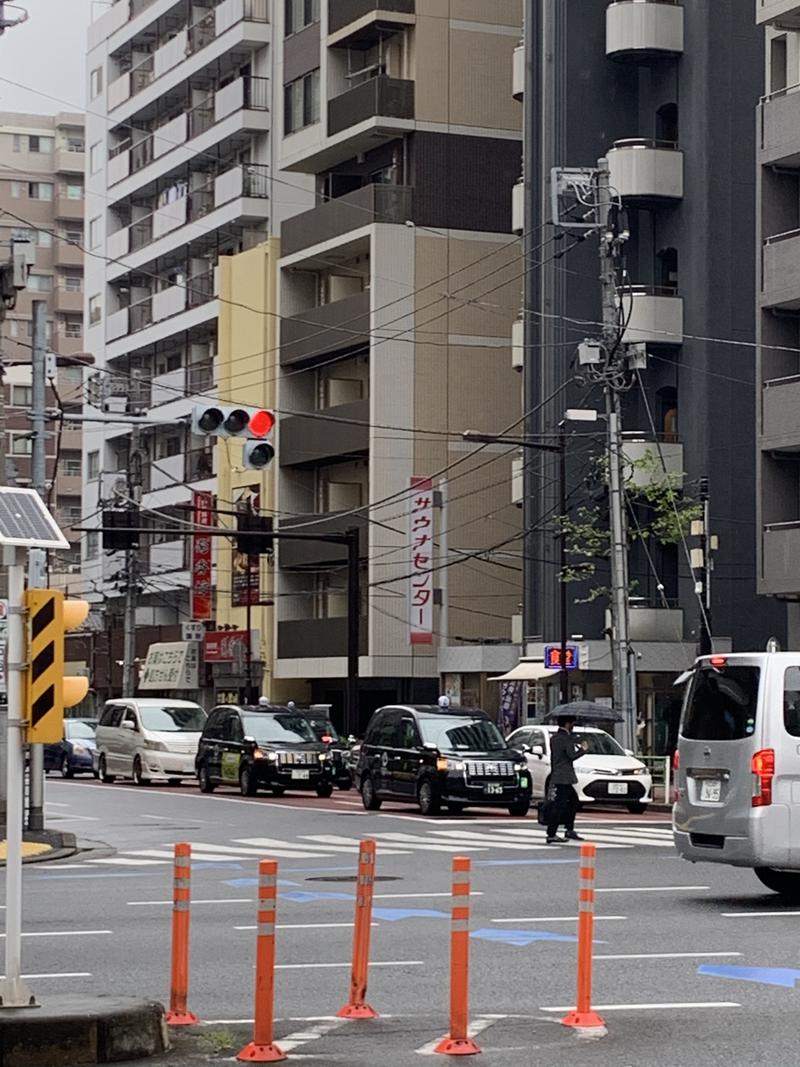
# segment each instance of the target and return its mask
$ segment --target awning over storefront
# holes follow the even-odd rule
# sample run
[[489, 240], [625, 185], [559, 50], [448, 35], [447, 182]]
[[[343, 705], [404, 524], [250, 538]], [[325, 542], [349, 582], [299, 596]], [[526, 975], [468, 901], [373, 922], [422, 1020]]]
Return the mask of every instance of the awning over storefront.
[[539, 681], [547, 677], [556, 678], [560, 672], [546, 668], [541, 660], [521, 660], [516, 666], [504, 674], [488, 678], [487, 681]]

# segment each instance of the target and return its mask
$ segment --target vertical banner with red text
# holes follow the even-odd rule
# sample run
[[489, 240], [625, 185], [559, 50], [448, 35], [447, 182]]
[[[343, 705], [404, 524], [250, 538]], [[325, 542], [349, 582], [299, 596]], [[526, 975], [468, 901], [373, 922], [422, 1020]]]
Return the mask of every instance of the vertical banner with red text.
[[[200, 621], [211, 620], [213, 611], [212, 568], [212, 538], [202, 533], [195, 533], [192, 538], [190, 612], [192, 620]], [[206, 491], [193, 491], [192, 496], [193, 525], [212, 527], [214, 523], [214, 502], [213, 493]]]
[[431, 479], [411, 478], [410, 514], [409, 519], [410, 571], [408, 599], [409, 640], [411, 644], [433, 644], [433, 612], [434, 588], [432, 568], [433, 564], [434, 531], [433, 508], [433, 485]]

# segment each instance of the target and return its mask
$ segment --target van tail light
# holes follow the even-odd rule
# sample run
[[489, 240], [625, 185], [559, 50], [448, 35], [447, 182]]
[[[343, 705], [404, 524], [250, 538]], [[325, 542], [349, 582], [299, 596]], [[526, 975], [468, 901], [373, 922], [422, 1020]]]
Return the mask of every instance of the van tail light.
[[770, 806], [772, 802], [772, 784], [775, 772], [775, 754], [773, 749], [765, 749], [755, 753], [752, 758], [751, 769], [755, 779], [753, 786], [752, 807]]
[[680, 767], [680, 755], [677, 748], [673, 754], [672, 761], [672, 768], [674, 772], [678, 771]]
[[673, 754], [671, 762], [672, 774], [672, 782], [671, 797], [665, 799], [667, 803], [675, 803], [679, 800], [678, 777], [678, 773], [680, 766], [680, 756], [679, 751], [677, 748]]

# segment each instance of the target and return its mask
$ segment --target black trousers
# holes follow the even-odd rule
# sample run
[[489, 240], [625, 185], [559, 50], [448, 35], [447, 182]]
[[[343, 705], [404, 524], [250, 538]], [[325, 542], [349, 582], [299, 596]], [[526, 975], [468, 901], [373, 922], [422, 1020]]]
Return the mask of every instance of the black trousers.
[[567, 832], [573, 831], [575, 819], [578, 807], [578, 796], [572, 784], [558, 784], [554, 786], [555, 792], [553, 814], [547, 825], [547, 836], [551, 837], [556, 835], [559, 825], [563, 824]]

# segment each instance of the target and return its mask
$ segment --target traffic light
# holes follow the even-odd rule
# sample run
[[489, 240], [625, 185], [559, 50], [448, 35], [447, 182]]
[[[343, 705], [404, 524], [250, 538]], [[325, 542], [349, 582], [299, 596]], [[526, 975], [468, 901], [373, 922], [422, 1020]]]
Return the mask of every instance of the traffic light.
[[140, 513], [138, 507], [131, 507], [122, 509], [107, 509], [102, 512], [102, 540], [103, 550], [112, 552], [138, 548], [140, 543], [139, 527], [141, 526]]
[[197, 435], [204, 436], [264, 438], [272, 429], [276, 420], [273, 413], [265, 409], [256, 409], [240, 407], [224, 407], [212, 404], [193, 405], [191, 423], [192, 432]]
[[267, 468], [275, 456], [275, 450], [272, 444], [267, 441], [259, 440], [247, 440], [244, 445], [242, 457], [243, 468], [255, 470], [263, 470]]
[[28, 724], [27, 739], [28, 743], [55, 743], [63, 739], [64, 709], [75, 706], [86, 696], [89, 686], [88, 678], [64, 675], [64, 643], [65, 633], [80, 626], [89, 614], [89, 603], [83, 600], [66, 600], [60, 591], [47, 589], [33, 589], [26, 592], [26, 604], [28, 615], [28, 645], [25, 684], [24, 713]]
[[[252, 535], [236, 538], [236, 549], [241, 553], [251, 555], [269, 554], [273, 552], [273, 520], [271, 516], [263, 516], [248, 512], [237, 515], [237, 532], [246, 532]], [[261, 537], [252, 536], [253, 533], [262, 533]]]

